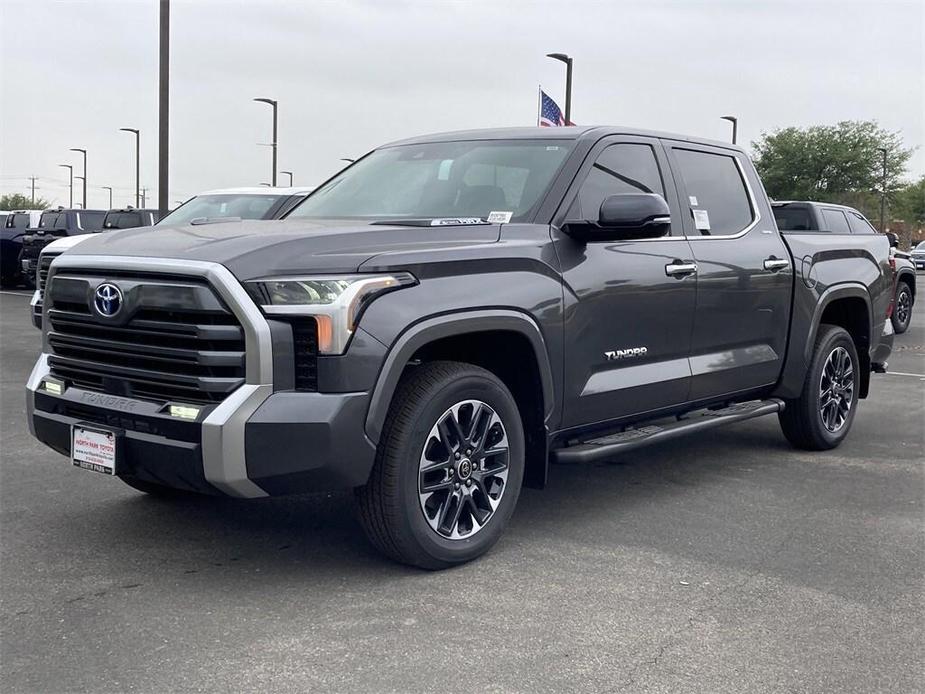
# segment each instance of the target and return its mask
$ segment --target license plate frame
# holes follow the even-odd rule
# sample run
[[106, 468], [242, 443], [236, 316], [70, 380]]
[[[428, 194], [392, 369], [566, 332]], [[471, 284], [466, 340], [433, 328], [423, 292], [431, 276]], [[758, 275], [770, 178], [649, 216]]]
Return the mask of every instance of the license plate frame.
[[72, 465], [78, 468], [112, 476], [117, 474], [118, 465], [120, 433], [116, 431], [92, 425], [86, 425], [82, 423], [77, 423], [71, 426], [71, 459]]

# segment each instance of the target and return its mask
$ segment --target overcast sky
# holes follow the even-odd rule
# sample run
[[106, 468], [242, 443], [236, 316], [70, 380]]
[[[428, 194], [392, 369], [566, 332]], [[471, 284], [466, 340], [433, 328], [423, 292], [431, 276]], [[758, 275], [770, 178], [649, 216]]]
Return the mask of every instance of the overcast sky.
[[[727, 139], [730, 131], [723, 114], [740, 116], [739, 143], [752, 142], [762, 131], [854, 119], [877, 119], [883, 127], [901, 132], [908, 146], [920, 147], [910, 165], [911, 178], [925, 173], [925, 1], [880, 2], [754, 0], [647, 2], [377, 1], [336, 2], [281, 0], [235, 2], [172, 0], [170, 204], [204, 189], [257, 184], [270, 178], [270, 150], [256, 143], [271, 141], [271, 108], [250, 100], [264, 95], [280, 101], [279, 168], [294, 171], [297, 186], [318, 183], [340, 167], [340, 157], [355, 157], [384, 142], [421, 133], [477, 127], [534, 125], [538, 84], [564, 106], [564, 66], [543, 56], [552, 51], [569, 52], [575, 59], [572, 112], [575, 123], [628, 125]], [[154, 193], [157, 176], [157, 0], [88, 1], [0, 0], [0, 192], [28, 192], [28, 176], [39, 176], [37, 194], [67, 205], [67, 173], [58, 163], [80, 164], [71, 146], [89, 149], [89, 207], [105, 207], [109, 196], [100, 186], [115, 187], [114, 205], [132, 203], [134, 180], [134, 141], [120, 126], [142, 130], [141, 180]]]

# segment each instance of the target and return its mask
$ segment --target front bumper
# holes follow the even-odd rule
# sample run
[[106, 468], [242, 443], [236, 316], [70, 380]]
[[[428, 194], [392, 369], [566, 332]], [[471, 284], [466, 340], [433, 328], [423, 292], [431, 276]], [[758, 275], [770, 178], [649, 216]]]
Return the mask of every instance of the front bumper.
[[32, 435], [61, 454], [70, 455], [72, 427], [76, 424], [96, 425], [119, 432], [121, 438], [117, 474], [180, 489], [239, 497], [253, 497], [349, 488], [364, 484], [374, 461], [375, 447], [366, 437], [363, 428], [368, 401], [367, 393], [334, 393], [273, 392], [269, 386], [242, 386], [219, 405], [203, 412], [197, 421], [184, 420], [165, 414], [163, 406], [153, 402], [106, 395], [74, 387], [68, 388], [60, 395], [53, 395], [42, 389], [43, 378], [49, 374], [46, 355], [41, 356], [27, 384], [27, 412]]

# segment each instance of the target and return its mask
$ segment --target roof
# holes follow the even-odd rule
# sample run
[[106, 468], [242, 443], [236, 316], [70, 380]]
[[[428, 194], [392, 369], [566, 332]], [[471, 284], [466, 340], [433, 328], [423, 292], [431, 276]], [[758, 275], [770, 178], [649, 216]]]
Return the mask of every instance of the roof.
[[822, 206], [837, 208], [858, 212], [857, 208], [836, 203], [815, 201], [785, 200], [771, 200], [772, 207], [778, 207], [788, 205]]
[[196, 195], [238, 194], [265, 195], [292, 195], [305, 194], [314, 190], [314, 187], [307, 186], [297, 187], [279, 187], [258, 186], [254, 187], [242, 187], [210, 190], [202, 192]]
[[586, 126], [551, 127], [525, 127], [478, 129], [424, 135], [388, 143], [385, 147], [413, 144], [475, 140], [518, 140], [522, 139], [543, 140], [565, 140], [596, 139], [611, 135], [625, 135], [656, 138], [703, 144], [742, 151], [741, 147], [730, 143], [674, 133], [619, 126], [601, 126], [590, 125]]

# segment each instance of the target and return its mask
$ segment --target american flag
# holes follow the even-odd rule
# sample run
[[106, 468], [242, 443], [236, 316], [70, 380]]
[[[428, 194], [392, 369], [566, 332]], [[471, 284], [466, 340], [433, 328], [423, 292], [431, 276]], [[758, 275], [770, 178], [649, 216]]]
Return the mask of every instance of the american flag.
[[566, 122], [561, 110], [554, 100], [540, 89], [540, 95], [541, 101], [539, 119], [539, 126], [546, 127], [558, 127], [572, 124]]

